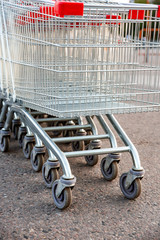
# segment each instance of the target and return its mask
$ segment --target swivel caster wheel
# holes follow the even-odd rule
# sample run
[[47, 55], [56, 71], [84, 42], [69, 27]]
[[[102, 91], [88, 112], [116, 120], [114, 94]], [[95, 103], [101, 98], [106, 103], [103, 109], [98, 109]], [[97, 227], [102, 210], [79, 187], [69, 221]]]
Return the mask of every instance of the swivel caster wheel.
[[21, 134], [19, 138], [18, 139], [19, 146], [22, 148], [23, 146], [23, 141], [25, 137], [26, 134]]
[[19, 139], [18, 138], [19, 125], [18, 127], [18, 125], [15, 125], [13, 129], [13, 135], [15, 140]]
[[80, 151], [84, 150], [85, 145], [84, 142], [85, 141], [75, 141], [77, 142], [72, 142], [72, 147], [73, 151]]
[[125, 184], [127, 176], [127, 173], [125, 173], [121, 175], [120, 180], [120, 186], [121, 190], [125, 197], [131, 200], [132, 200], [138, 197], [141, 193], [141, 183], [139, 178], [136, 178], [129, 187], [130, 188], [126, 188]]
[[7, 152], [9, 149], [9, 141], [10, 141], [9, 137], [4, 137], [3, 136], [2, 141], [0, 144], [0, 150], [3, 152]]
[[32, 150], [31, 155], [31, 161], [32, 167], [35, 172], [37, 172], [41, 171], [42, 167], [44, 163], [44, 154], [38, 154], [34, 157], [33, 151], [35, 150]]
[[92, 155], [88, 156], [85, 156], [85, 160], [89, 166], [93, 166], [97, 164], [98, 162], [98, 155]]
[[23, 146], [23, 152], [26, 159], [29, 159], [31, 155], [31, 151], [32, 151], [34, 145], [32, 144], [34, 143], [29, 142], [25, 145], [27, 146]]
[[101, 162], [101, 165], [100, 166], [103, 177], [108, 181], [111, 181], [117, 177], [118, 173], [118, 165], [116, 161], [113, 161], [106, 170], [105, 165], [106, 160], [107, 162], [106, 158], [103, 158]]
[[18, 137], [18, 141], [21, 148], [23, 147], [23, 141], [27, 133], [27, 130], [25, 126], [20, 126], [19, 128]]
[[58, 170], [55, 168], [51, 168], [48, 173], [48, 175], [46, 178], [45, 173], [45, 167], [46, 169], [45, 163], [42, 168], [42, 175], [44, 180], [47, 187], [48, 188], [52, 188], [52, 186], [55, 180], [57, 180], [59, 177]]
[[[85, 156], [85, 160], [89, 166], [93, 166], [97, 164], [98, 162], [98, 155], [87, 155], [89, 156]], [[87, 145], [86, 150], [89, 150], [89, 148]]]
[[56, 180], [53, 184], [52, 189], [52, 194], [54, 202], [54, 203], [58, 209], [62, 209], [61, 210], [66, 208], [70, 206], [72, 201], [72, 192], [70, 187], [66, 187], [62, 192], [58, 198], [56, 195], [56, 190], [58, 185], [58, 181], [60, 180]]

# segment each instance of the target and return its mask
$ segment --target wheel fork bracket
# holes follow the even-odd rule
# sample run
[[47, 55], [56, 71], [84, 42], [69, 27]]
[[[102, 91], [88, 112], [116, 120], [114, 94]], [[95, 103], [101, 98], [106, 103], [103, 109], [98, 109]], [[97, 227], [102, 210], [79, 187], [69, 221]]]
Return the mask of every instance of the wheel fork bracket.
[[132, 168], [127, 174], [126, 180], [125, 183], [125, 188], [128, 189], [131, 185], [135, 179], [140, 178], [140, 179], [143, 178], [145, 171], [144, 170], [140, 171], [134, 171]]
[[72, 178], [74, 179], [68, 179], [70, 180], [63, 179], [63, 175], [58, 182], [58, 184], [56, 190], [56, 197], [59, 198], [63, 190], [68, 187], [74, 187], [76, 182], [76, 177]]
[[49, 171], [52, 169], [58, 169], [60, 166], [60, 164], [58, 160], [54, 161], [55, 162], [51, 161], [47, 160], [48, 161], [44, 164], [45, 166], [45, 173], [44, 171], [45, 178], [47, 178], [49, 174]]
[[1, 129], [3, 130], [0, 131], [0, 141], [2, 144], [3, 137], [10, 137], [10, 130]]
[[120, 154], [108, 154], [108, 157], [107, 155], [106, 160], [104, 166], [105, 171], [107, 171], [109, 167], [112, 163], [112, 162], [116, 162], [115, 161], [119, 163], [120, 159]]
[[23, 148], [26, 149], [28, 143], [34, 143], [35, 141], [35, 140], [34, 136], [29, 136], [31, 135], [28, 136], [26, 135], [23, 142]]
[[39, 154], [45, 155], [45, 147], [44, 146], [40, 146], [40, 147], [35, 146], [32, 151], [33, 157], [33, 161], [35, 162], [37, 155], [41, 155]]

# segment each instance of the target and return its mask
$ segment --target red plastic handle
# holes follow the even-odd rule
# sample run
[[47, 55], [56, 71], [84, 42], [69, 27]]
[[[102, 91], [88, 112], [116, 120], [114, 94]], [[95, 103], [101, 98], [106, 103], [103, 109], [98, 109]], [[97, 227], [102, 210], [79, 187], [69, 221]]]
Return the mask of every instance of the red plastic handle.
[[[121, 17], [120, 15], [106, 15], [106, 19], [110, 19], [108, 20], [114, 19], [118, 20], [119, 19], [120, 21]], [[111, 22], [113, 21], [107, 21], [106, 24], [117, 24], [117, 21]], [[120, 25], [120, 22], [118, 22], [118, 25]]]
[[160, 6], [159, 4], [157, 14], [157, 18], [160, 18]]
[[135, 19], [143, 20], [144, 18], [145, 11], [143, 10], [129, 10], [128, 19], [132, 19], [137, 20]]
[[55, 11], [55, 10], [54, 6], [41, 6], [39, 12], [40, 12], [39, 17], [40, 18], [44, 18], [42, 19], [49, 20], [47, 19], [51, 18], [51, 16], [56, 16]]
[[83, 14], [84, 4], [80, 2], [71, 2], [61, 1], [57, 1], [55, 4], [55, 14], [61, 17], [68, 16], [66, 15], [79, 16], [83, 16]]

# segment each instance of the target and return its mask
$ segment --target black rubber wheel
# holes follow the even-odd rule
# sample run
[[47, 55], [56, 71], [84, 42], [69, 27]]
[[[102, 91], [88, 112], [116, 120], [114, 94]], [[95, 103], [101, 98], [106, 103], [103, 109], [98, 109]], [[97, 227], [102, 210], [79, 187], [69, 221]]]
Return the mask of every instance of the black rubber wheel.
[[19, 139], [18, 138], [19, 125], [18, 127], [18, 125], [15, 125], [13, 129], [13, 135], [15, 140]]
[[[71, 137], [75, 135], [76, 133], [76, 131], [72, 130], [64, 130], [63, 133], [63, 137]], [[66, 122], [65, 125], [66, 126], [73, 126], [76, 124], [74, 122], [70, 123]], [[70, 142], [67, 142], [68, 145]]]
[[50, 169], [48, 175], [46, 179], [45, 174], [45, 163], [42, 168], [42, 175], [44, 180], [47, 187], [48, 188], [52, 188], [52, 186], [55, 180], [57, 180], [59, 177], [58, 170], [56, 169]]
[[111, 181], [117, 177], [118, 173], [118, 165], [116, 161], [112, 162], [107, 170], [105, 168], [105, 161], [107, 161], [106, 158], [103, 158], [101, 162], [101, 165], [100, 166], [103, 177], [108, 181]]
[[41, 171], [42, 167], [44, 163], [44, 155], [42, 154], [37, 154], [35, 159], [33, 159], [33, 151], [35, 150], [32, 150], [31, 155], [31, 161], [32, 167], [35, 172], [37, 172]]
[[[85, 160], [89, 166], [93, 166], [97, 164], [98, 162], [98, 155], [87, 155], [89, 156], [85, 156]], [[86, 146], [86, 150], [88, 150], [88, 146]]]
[[9, 137], [3, 137], [2, 139], [2, 143], [0, 145], [0, 150], [3, 152], [8, 152], [9, 148], [9, 140], [10, 142]]
[[70, 137], [74, 136], [74, 132], [71, 130], [64, 130], [63, 133], [63, 137]]
[[25, 137], [26, 134], [22, 133], [20, 136], [20, 138], [18, 138], [19, 145], [22, 149], [23, 145], [23, 141]]
[[[90, 135], [94, 135], [91, 133], [93, 132], [89, 130], [85, 132], [87, 132], [87, 134], [85, 135], [89, 136]], [[85, 140], [85, 145], [88, 145], [90, 142], [90, 140]]]
[[52, 190], [52, 194], [54, 202], [54, 203], [58, 209], [62, 209], [61, 210], [66, 208], [70, 206], [72, 201], [72, 193], [71, 188], [68, 188], [70, 187], [64, 189], [59, 197], [56, 196], [56, 190], [58, 183], [59, 180], [57, 180], [53, 183]]
[[89, 166], [93, 166], [97, 164], [98, 162], [98, 155], [88, 155], [90, 156], [85, 156], [85, 160]]
[[31, 152], [33, 148], [33, 143], [29, 143], [31, 142], [27, 143], [26, 147], [25, 149], [23, 145], [23, 152], [26, 159], [29, 159], [31, 155]]
[[73, 151], [80, 151], [84, 150], [84, 145], [85, 147], [84, 142], [85, 141], [75, 141], [77, 142], [72, 142], [72, 147]]
[[137, 178], [132, 182], [131, 186], [127, 189], [126, 190], [125, 183], [127, 177], [127, 173], [125, 173], [121, 175], [120, 180], [120, 186], [121, 190], [125, 197], [131, 200], [132, 200], [138, 197], [141, 193], [141, 183], [139, 178]]

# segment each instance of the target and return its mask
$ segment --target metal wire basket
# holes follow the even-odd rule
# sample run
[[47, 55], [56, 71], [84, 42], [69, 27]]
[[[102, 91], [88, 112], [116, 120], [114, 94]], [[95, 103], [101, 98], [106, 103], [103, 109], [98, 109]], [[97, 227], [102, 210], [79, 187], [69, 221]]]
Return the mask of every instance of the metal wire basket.
[[154, 5], [143, 5], [141, 10], [138, 5], [105, 4], [104, 2], [61, 2], [59, 1], [45, 4], [27, 1], [17, 1], [11, 2], [3, 1], [3, 7], [5, 15], [4, 31], [6, 30], [5, 36], [8, 40], [9, 56], [7, 59], [10, 76], [8, 80], [8, 85], [9, 91], [15, 100], [20, 102], [24, 106], [28, 107], [60, 117], [70, 117], [88, 115], [94, 115], [116, 113], [158, 111], [160, 104], [160, 83], [159, 79], [160, 73], [160, 26], [159, 9]]

